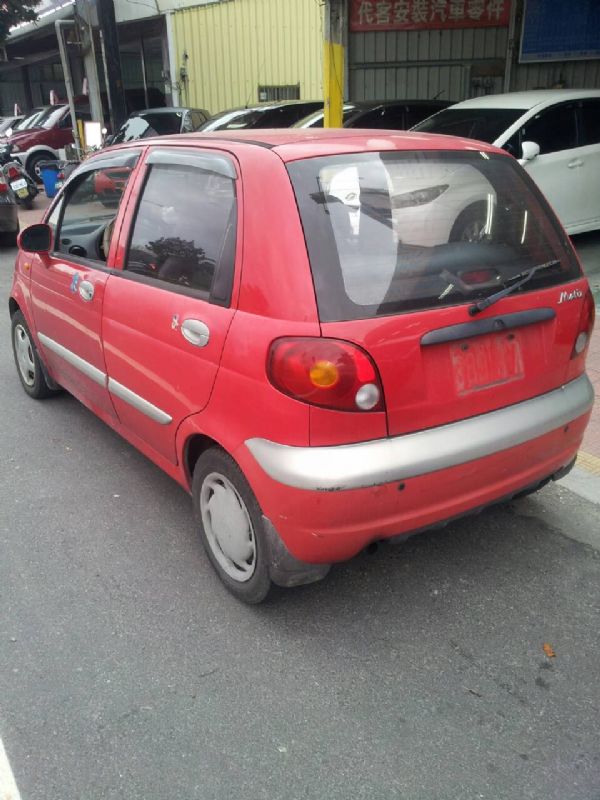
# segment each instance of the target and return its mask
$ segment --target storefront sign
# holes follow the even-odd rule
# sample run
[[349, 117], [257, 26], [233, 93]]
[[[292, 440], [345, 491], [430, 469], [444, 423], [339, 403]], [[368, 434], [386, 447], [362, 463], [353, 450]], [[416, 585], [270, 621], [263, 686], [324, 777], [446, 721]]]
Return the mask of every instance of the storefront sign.
[[422, 29], [446, 29], [478, 27], [499, 27], [508, 26], [510, 15], [510, 0], [351, 0], [350, 11], [350, 30], [355, 32], [362, 31], [415, 30]]

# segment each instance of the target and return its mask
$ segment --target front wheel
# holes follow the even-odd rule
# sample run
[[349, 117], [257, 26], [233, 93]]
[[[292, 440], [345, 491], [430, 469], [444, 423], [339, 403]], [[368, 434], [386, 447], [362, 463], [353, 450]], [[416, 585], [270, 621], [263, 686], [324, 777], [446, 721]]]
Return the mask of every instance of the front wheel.
[[42, 399], [50, 396], [56, 392], [48, 384], [32, 337], [24, 317], [21, 312], [17, 310], [12, 317], [11, 323], [13, 352], [19, 378], [25, 392], [34, 399]]
[[479, 242], [489, 240], [489, 235], [486, 231], [486, 207], [484, 203], [475, 203], [460, 213], [455, 222], [452, 229], [449, 240], [451, 242]]
[[195, 514], [204, 547], [213, 566], [224, 585], [236, 598], [250, 604], [257, 604], [265, 599], [271, 587], [269, 571], [269, 549], [260, 507], [248, 483], [236, 463], [221, 449], [215, 447], [204, 452], [199, 458], [195, 466], [192, 485], [192, 494]]

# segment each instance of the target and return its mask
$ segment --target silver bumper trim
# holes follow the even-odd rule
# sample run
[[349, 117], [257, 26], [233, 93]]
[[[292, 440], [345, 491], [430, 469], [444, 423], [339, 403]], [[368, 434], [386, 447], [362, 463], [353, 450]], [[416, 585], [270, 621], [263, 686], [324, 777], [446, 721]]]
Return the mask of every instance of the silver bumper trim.
[[460, 465], [519, 445], [544, 435], [576, 419], [591, 409], [594, 399], [594, 390], [587, 376], [583, 376], [555, 390], [531, 399], [478, 416], [434, 428], [391, 438], [346, 445], [321, 447], [293, 447], [258, 438], [246, 440], [246, 445], [258, 463], [271, 478], [285, 485], [307, 490], [336, 491], [373, 486], [410, 478]]
[[44, 334], [38, 332], [38, 339], [47, 349], [51, 351], [99, 385], [105, 387], [107, 378], [106, 374], [82, 358]]
[[154, 405], [144, 398], [138, 395], [112, 378], [108, 377], [108, 389], [110, 393], [127, 403], [140, 412], [161, 425], [169, 425], [172, 421], [172, 417], [164, 411]]

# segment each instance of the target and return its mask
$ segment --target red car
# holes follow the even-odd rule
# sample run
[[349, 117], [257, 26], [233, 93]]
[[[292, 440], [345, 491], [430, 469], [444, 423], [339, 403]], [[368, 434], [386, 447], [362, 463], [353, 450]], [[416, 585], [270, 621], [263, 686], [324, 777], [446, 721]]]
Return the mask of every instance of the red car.
[[[30, 175], [37, 182], [41, 182], [40, 169], [40, 164], [45, 161], [59, 160], [60, 150], [69, 144], [73, 143], [73, 130], [69, 105], [58, 106], [49, 106], [44, 109], [40, 109], [38, 118], [35, 122], [34, 126], [23, 129], [15, 129], [7, 141], [12, 145], [12, 154], [19, 159]], [[83, 120], [90, 120], [91, 116], [88, 112], [77, 110], [75, 115]]]
[[[569, 239], [536, 186], [512, 157], [495, 147], [457, 138], [377, 131], [253, 131], [144, 140], [103, 152], [83, 163], [56, 199], [44, 222], [22, 232], [10, 299], [13, 345], [19, 378], [28, 395], [40, 399], [64, 387], [191, 492], [203, 545], [222, 582], [241, 600], [259, 603], [274, 583], [289, 587], [323, 578], [332, 563], [349, 558], [374, 541], [395, 539], [536, 489], [566, 473], [574, 462], [593, 404], [593, 390], [585, 372], [585, 358], [594, 319], [594, 302]], [[107, 208], [96, 192], [110, 169], [128, 173], [117, 208]]]

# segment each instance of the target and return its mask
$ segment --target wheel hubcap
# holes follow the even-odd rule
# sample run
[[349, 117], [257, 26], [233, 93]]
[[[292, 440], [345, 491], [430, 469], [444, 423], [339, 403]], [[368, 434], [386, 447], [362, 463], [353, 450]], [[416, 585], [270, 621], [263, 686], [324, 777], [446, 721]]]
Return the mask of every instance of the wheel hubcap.
[[200, 508], [205, 534], [213, 555], [226, 574], [238, 582], [246, 582], [253, 576], [256, 566], [256, 537], [251, 520], [245, 504], [233, 485], [224, 475], [215, 472], [208, 475], [203, 482], [200, 495]]
[[33, 386], [35, 381], [35, 364], [33, 354], [33, 347], [28, 333], [22, 325], [18, 324], [15, 328], [14, 335], [14, 343], [17, 362], [21, 376], [26, 385]]

